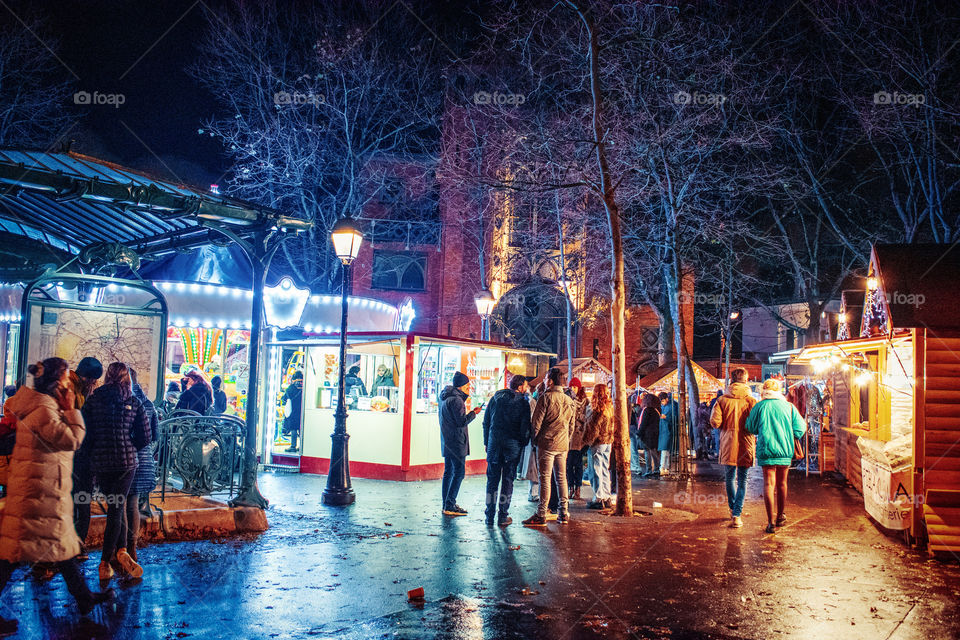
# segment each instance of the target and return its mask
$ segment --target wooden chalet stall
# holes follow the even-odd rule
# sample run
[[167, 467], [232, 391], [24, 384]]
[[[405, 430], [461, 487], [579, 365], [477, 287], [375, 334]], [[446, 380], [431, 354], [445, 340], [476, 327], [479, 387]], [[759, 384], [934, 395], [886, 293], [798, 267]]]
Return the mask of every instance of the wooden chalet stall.
[[823, 440], [833, 439], [834, 448], [823, 447], [824, 469], [834, 468], [864, 495], [865, 509], [882, 527], [908, 532], [910, 541], [926, 544], [930, 552], [960, 553], [960, 316], [954, 288], [960, 280], [960, 248], [943, 245], [876, 245], [872, 251], [861, 311], [856, 317], [846, 308], [840, 309], [837, 341], [808, 347], [790, 359], [792, 364], [807, 365], [827, 386]]

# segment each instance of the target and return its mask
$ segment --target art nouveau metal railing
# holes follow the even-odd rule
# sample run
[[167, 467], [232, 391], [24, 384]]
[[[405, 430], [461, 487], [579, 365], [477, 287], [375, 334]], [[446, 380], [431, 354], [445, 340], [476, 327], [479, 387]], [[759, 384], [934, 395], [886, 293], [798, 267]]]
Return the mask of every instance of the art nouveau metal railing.
[[202, 416], [193, 412], [180, 410], [173, 413], [161, 422], [159, 437], [156, 444], [157, 478], [164, 499], [167, 488], [171, 488], [193, 495], [227, 494], [228, 498], [233, 498], [239, 489], [244, 457], [243, 452], [245, 432], [245, 423], [237, 417], [228, 415]]

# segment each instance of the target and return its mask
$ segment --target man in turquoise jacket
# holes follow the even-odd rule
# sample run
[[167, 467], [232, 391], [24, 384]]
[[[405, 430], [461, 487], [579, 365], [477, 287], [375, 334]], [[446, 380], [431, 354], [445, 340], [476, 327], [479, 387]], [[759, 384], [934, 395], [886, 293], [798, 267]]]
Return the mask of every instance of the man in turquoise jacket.
[[[792, 462], [795, 449], [795, 438], [801, 438], [806, 430], [806, 422], [795, 407], [785, 399], [781, 392], [780, 381], [775, 379], [769, 379], [763, 384], [762, 400], [753, 407], [747, 419], [746, 430], [757, 436], [756, 456], [758, 464], [763, 468], [764, 478], [764, 500], [768, 521], [766, 533], [775, 533], [777, 527], [783, 526], [786, 521], [784, 510], [787, 494], [787, 473]], [[774, 503], [776, 507], [776, 520], [773, 519]]]

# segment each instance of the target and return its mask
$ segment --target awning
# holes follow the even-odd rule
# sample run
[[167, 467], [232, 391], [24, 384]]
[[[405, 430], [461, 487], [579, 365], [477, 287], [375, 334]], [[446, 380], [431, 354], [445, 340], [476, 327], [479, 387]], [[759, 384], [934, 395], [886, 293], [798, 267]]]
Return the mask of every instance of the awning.
[[42, 241], [51, 246], [77, 253], [83, 248], [95, 243], [118, 243], [132, 248], [140, 255], [157, 255], [228, 240], [211, 227], [221, 226], [241, 235], [273, 227], [295, 229], [308, 228], [311, 223], [284, 215], [272, 210], [216, 195], [202, 190], [162, 180], [94, 158], [74, 153], [52, 153], [0, 149], [0, 227], [8, 232]]
[[807, 363], [820, 358], [829, 357], [833, 355], [844, 356], [868, 352], [909, 341], [911, 338], [910, 334], [899, 334], [891, 337], [881, 336], [868, 338], [854, 339], [824, 343], [803, 348], [800, 352], [792, 358], [791, 362], [802, 363]]

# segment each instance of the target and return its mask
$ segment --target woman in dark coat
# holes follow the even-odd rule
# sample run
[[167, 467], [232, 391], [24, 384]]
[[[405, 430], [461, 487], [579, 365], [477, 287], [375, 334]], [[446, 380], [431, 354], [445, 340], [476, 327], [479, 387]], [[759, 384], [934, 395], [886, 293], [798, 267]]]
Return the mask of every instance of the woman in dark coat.
[[202, 375], [196, 371], [191, 371], [186, 374], [185, 379], [187, 387], [181, 394], [176, 406], [174, 410], [186, 410], [193, 411], [201, 415], [206, 415], [213, 403], [213, 398], [212, 389]]
[[296, 371], [291, 375], [291, 380], [280, 401], [286, 414], [287, 401], [289, 404], [289, 414], [285, 415], [283, 426], [283, 431], [290, 434], [291, 440], [291, 446], [285, 451], [290, 452], [298, 452], [298, 441], [301, 428], [303, 383], [304, 377], [302, 371]]
[[[137, 502], [139, 514], [148, 518], [152, 516], [149, 500], [150, 493], [154, 490], [156, 484], [154, 452], [152, 443], [157, 441], [159, 434], [159, 420], [155, 406], [145, 394], [138, 382], [136, 372], [131, 368], [129, 370], [133, 387], [133, 394], [141, 402], [150, 425], [151, 439], [147, 446], [138, 450], [138, 462], [130, 497]], [[133, 545], [128, 538], [127, 549], [133, 559], [137, 561], [136, 548], [137, 532], [131, 532]]]
[[661, 415], [659, 398], [651, 393], [644, 393], [641, 399], [641, 410], [638, 429], [640, 442], [644, 450], [646, 470], [642, 477], [648, 477], [659, 475], [660, 467], [659, 463], [658, 446]]
[[126, 550], [129, 519], [134, 518], [139, 521], [137, 506], [128, 499], [138, 463], [138, 450], [147, 446], [151, 437], [150, 424], [143, 406], [134, 395], [129, 370], [124, 363], [114, 362], [109, 365], [103, 384], [87, 400], [82, 411], [86, 425], [92, 461], [101, 491], [105, 495], [108, 506], [99, 574], [101, 581], [109, 581], [115, 573], [111, 562], [116, 562], [125, 573], [134, 578], [142, 577], [143, 570]]
[[223, 382], [221, 376], [213, 376], [211, 383], [213, 402], [213, 413], [218, 415], [226, 412], [227, 406], [227, 398], [226, 394], [222, 389]]

